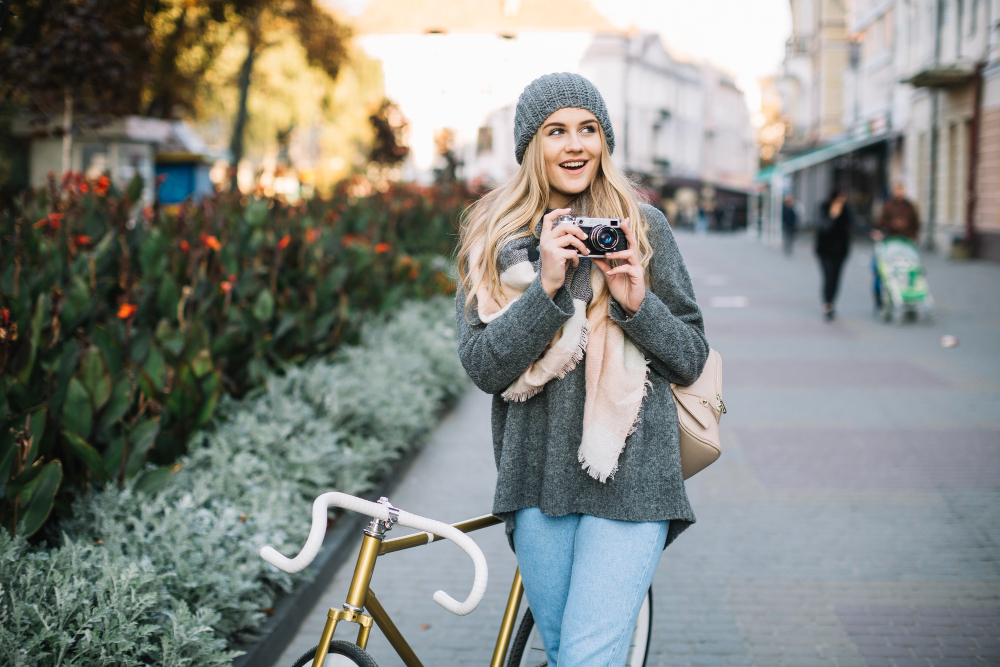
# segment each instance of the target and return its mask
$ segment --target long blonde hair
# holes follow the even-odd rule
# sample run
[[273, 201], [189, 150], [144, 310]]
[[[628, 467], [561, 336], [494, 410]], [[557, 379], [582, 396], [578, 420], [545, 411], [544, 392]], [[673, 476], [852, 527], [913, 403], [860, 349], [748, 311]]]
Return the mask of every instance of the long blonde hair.
[[[506, 296], [500, 281], [498, 266], [500, 252], [507, 243], [518, 238], [535, 235], [536, 224], [547, 208], [551, 192], [540, 136], [537, 132], [527, 147], [519, 170], [507, 181], [483, 196], [462, 214], [458, 260], [459, 284], [465, 295], [465, 307], [467, 312], [475, 294], [483, 285], [495, 297]], [[636, 187], [612, 162], [603, 130], [599, 128], [602, 144], [601, 160], [596, 174], [588, 189], [573, 199], [572, 208], [581, 214], [593, 217], [627, 217], [638, 242], [639, 258], [648, 282], [648, 266], [653, 253], [648, 237], [648, 222], [638, 206], [642, 199]], [[482, 245], [482, 266], [477, 271], [470, 265], [472, 248]], [[600, 294], [593, 299], [591, 306], [601, 303], [608, 295]]]

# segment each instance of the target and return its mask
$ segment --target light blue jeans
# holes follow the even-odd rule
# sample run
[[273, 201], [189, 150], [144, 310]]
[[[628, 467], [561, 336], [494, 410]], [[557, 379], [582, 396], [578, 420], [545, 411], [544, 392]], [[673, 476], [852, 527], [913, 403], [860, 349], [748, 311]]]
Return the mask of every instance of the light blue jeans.
[[545, 646], [549, 667], [620, 666], [625, 664], [632, 632], [646, 592], [650, 585], [664, 547], [669, 522], [625, 522], [578, 514], [550, 517], [533, 507], [516, 511], [513, 540], [528, 602]]

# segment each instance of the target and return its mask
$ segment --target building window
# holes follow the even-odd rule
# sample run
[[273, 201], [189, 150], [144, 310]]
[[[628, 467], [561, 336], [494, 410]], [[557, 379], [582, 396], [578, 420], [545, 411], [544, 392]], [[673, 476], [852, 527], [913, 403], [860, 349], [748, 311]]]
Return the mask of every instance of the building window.
[[481, 127], [478, 129], [477, 142], [477, 147], [476, 154], [479, 155], [491, 154], [493, 149], [493, 136], [492, 127]]

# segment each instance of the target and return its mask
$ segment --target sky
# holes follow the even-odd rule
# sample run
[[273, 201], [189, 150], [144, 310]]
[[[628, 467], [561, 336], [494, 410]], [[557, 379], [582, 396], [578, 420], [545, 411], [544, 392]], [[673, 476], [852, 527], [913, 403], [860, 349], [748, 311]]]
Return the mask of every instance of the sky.
[[[707, 60], [733, 75], [739, 87], [745, 92], [749, 108], [753, 111], [759, 110], [760, 94], [755, 79], [776, 74], [784, 57], [785, 43], [791, 32], [790, 0], [590, 0], [591, 5], [618, 26], [625, 28], [633, 25], [644, 31], [659, 32], [666, 48], [677, 57], [696, 60]], [[360, 14], [369, 0], [332, 0], [334, 4], [350, 15]]]

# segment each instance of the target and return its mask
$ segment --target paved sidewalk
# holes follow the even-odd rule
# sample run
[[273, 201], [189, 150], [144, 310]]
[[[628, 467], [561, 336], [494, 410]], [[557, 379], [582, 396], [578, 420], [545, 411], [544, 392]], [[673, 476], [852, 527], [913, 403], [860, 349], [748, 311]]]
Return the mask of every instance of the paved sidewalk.
[[[820, 321], [818, 267], [804, 244], [791, 259], [746, 238], [680, 235], [679, 240], [706, 316], [710, 343], [724, 356], [726, 416], [723, 420], [723, 459], [687, 484], [698, 522], [665, 552], [654, 583], [655, 611], [649, 665], [924, 667], [1000, 665], [1000, 266], [928, 258], [929, 280], [939, 307], [935, 325], [886, 325], [871, 318], [869, 254], [859, 245], [849, 260], [835, 323]], [[487, 665], [515, 563], [500, 527], [474, 534], [490, 562], [490, 587], [482, 607], [467, 618], [453, 617], [430, 600], [439, 587], [462, 599], [471, 585], [472, 567], [458, 549], [447, 542], [385, 557], [372, 585], [426, 665]], [[489, 435], [489, 397], [472, 390], [443, 424], [391, 499], [410, 511], [450, 521], [489, 512], [495, 478]], [[327, 607], [343, 602], [352, 562], [333, 582], [280, 663], [284, 667], [319, 638]], [[380, 666], [401, 665], [376, 630], [369, 649]], [[946, 350], [938, 345], [942, 334], [958, 335], [960, 346]]]

